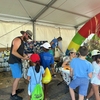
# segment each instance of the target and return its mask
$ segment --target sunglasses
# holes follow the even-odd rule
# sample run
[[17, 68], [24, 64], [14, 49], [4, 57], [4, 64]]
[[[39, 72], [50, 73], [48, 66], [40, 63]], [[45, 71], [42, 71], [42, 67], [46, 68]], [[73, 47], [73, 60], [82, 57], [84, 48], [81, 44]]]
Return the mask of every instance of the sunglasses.
[[28, 34], [28, 38], [31, 39], [31, 38]]
[[70, 54], [73, 54], [75, 52], [70, 52]]
[[70, 52], [70, 54], [77, 54], [74, 52]]

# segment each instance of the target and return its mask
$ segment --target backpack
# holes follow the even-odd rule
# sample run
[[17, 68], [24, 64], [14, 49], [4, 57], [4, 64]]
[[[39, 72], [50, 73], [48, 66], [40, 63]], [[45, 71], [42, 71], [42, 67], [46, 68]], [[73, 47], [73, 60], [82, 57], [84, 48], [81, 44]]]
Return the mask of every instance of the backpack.
[[[34, 73], [35, 77], [36, 81], [36, 85], [33, 91], [32, 92], [31, 96], [31, 100], [43, 100], [44, 98], [44, 94], [42, 86], [39, 84], [40, 83], [40, 79], [38, 83], [37, 81], [36, 77], [35, 73]], [[34, 69], [33, 71], [34, 72]], [[41, 74], [40, 75], [41, 77]]]
[[42, 83], [47, 84], [52, 80], [52, 77], [49, 69], [48, 66], [45, 70], [45, 75], [42, 79]]

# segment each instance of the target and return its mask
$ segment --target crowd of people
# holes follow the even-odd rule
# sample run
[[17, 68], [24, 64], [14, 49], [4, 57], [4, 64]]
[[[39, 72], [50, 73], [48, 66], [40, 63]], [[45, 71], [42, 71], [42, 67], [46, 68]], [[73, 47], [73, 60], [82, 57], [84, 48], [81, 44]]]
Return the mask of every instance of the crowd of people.
[[[49, 45], [51, 44], [47, 42], [42, 45], [41, 46], [43, 50], [44, 51], [38, 54], [34, 54], [34, 53], [29, 57], [28, 55], [24, 54], [24, 42], [27, 42], [28, 39], [32, 39], [32, 32], [29, 30], [26, 31], [21, 31], [22, 36], [17, 37], [14, 39], [12, 41], [9, 60], [10, 69], [11, 67], [12, 76], [14, 79], [12, 86], [12, 92], [10, 98], [12, 100], [20, 100], [24, 99], [22, 97], [18, 96], [18, 93], [20, 93], [24, 91], [24, 89], [18, 89], [18, 84], [19, 82], [22, 77], [22, 60], [28, 60], [32, 63], [31, 64], [28, 70], [27, 77], [28, 82], [29, 80], [28, 90], [29, 100], [30, 100], [30, 99], [32, 92], [33, 91], [36, 84], [36, 81], [34, 81], [35, 77], [33, 71], [33, 69], [36, 74], [37, 79], [41, 78], [40, 79], [40, 81], [41, 81], [43, 76], [45, 71], [43, 71], [47, 68], [45, 67], [48, 67], [54, 76], [55, 73], [54, 68], [54, 57], [51, 53], [50, 55], [49, 48], [54, 49], [56, 47], [58, 47], [58, 41], [60, 41], [63, 39], [60, 37], [51, 42], [53, 44]], [[47, 90], [48, 84], [44, 84], [44, 100], [46, 100], [47, 96]], [[41, 86], [43, 84], [40, 82]], [[52, 45], [54, 45], [53, 48], [52, 48]], [[40, 77], [40, 73], [42, 73], [41, 75]], [[55, 54], [54, 51], [53, 54]], [[59, 49], [61, 50], [60, 47]]]
[[[12, 100], [23, 100], [23, 98], [17, 95], [20, 93], [24, 91], [24, 89], [18, 89], [18, 84], [20, 80], [22, 77], [22, 59], [25, 60], [29, 60], [31, 63], [30, 67], [29, 67], [27, 75], [27, 79], [29, 82], [28, 86], [28, 90], [29, 100], [31, 100], [32, 91], [33, 91], [37, 83], [36, 82], [35, 78], [39, 80], [40, 80], [40, 84], [42, 87], [42, 83], [41, 81], [42, 79], [45, 75], [45, 69], [48, 67], [52, 74], [55, 75], [56, 73], [54, 67], [54, 61], [55, 49], [56, 47], [63, 53], [62, 49], [58, 46], [59, 41], [62, 41], [62, 37], [60, 37], [53, 39], [50, 43], [46, 42], [43, 44], [41, 46], [43, 50], [41, 53], [37, 54], [38, 53], [34, 53], [29, 57], [28, 55], [24, 54], [24, 42], [27, 42], [28, 39], [32, 39], [32, 32], [29, 30], [25, 31], [21, 31], [22, 36], [17, 37], [14, 39], [12, 41], [9, 60], [10, 69], [11, 67], [12, 76], [14, 79], [12, 86], [12, 90], [10, 98]], [[77, 89], [75, 88], [79, 87], [79, 100], [84, 100], [84, 97], [86, 97], [86, 100], [90, 100], [88, 99], [94, 94], [95, 94], [95, 98], [96, 100], [100, 100], [99, 92], [100, 78], [100, 51], [98, 50], [93, 50], [92, 53], [92, 62], [87, 61], [86, 58], [89, 52], [86, 46], [81, 46], [78, 51], [78, 56], [76, 55], [76, 51], [73, 47], [69, 52], [69, 55], [65, 56], [63, 59], [62, 68], [64, 68], [70, 70], [70, 76], [72, 80], [69, 85], [69, 89], [71, 98], [73, 100], [75, 100], [75, 96], [74, 89]], [[47, 99], [48, 84], [43, 84], [44, 96], [44, 100], [48, 100]], [[90, 91], [89, 94], [87, 94], [88, 88], [90, 84], [90, 82], [92, 86]], [[52, 55], [49, 51], [49, 49], [53, 50], [53, 54]], [[36, 73], [36, 77], [35, 75]]]

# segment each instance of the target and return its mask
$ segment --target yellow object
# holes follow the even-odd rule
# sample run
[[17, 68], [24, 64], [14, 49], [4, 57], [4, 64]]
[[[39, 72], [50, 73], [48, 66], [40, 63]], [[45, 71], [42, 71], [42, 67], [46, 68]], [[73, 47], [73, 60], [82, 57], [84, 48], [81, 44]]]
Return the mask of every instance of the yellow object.
[[49, 68], [48, 70], [48, 66], [45, 70], [45, 75], [42, 79], [42, 83], [47, 84], [52, 80], [52, 78]]
[[71, 42], [69, 46], [68, 45], [68, 50], [72, 49], [74, 47], [75, 50], [77, 51], [79, 49], [80, 45], [77, 44], [72, 41]]

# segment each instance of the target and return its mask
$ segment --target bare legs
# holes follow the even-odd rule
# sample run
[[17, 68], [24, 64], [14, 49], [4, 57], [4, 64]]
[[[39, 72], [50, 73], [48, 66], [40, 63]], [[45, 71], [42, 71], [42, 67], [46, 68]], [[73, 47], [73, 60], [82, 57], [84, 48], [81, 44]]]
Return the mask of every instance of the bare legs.
[[92, 84], [92, 85], [94, 92], [96, 100], [100, 100], [99, 91], [99, 86], [94, 84]]
[[29, 96], [28, 94], [28, 100], [32, 99], [31, 98], [30, 94]]
[[48, 84], [44, 84], [44, 100], [47, 98], [47, 88]]
[[89, 94], [88, 93], [87, 99], [90, 98], [94, 93], [95, 95], [96, 100], [100, 100], [99, 91], [99, 86], [94, 84], [92, 84], [92, 87]]
[[72, 100], [75, 100], [75, 94], [73, 89], [69, 87], [69, 89]]
[[[75, 100], [75, 94], [73, 89], [69, 87], [69, 89], [71, 97], [72, 100]], [[84, 96], [79, 94], [79, 100], [84, 100]]]
[[84, 96], [79, 94], [79, 100], [84, 100]]
[[91, 89], [88, 95], [87, 94], [87, 99], [89, 99], [94, 93], [93, 88], [91, 88]]
[[16, 92], [20, 78], [15, 78], [13, 82], [12, 91], [12, 95], [16, 94]]

